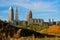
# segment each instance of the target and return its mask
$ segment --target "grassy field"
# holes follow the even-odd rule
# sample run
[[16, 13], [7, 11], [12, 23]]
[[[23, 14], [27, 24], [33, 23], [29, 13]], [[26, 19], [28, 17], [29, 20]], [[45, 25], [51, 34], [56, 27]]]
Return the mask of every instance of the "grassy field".
[[48, 38], [49, 37], [39, 38], [34, 38], [34, 36], [30, 36], [32, 37], [27, 37], [15, 38], [8, 38], [8, 40], [60, 40], [60, 38], [56, 37]]

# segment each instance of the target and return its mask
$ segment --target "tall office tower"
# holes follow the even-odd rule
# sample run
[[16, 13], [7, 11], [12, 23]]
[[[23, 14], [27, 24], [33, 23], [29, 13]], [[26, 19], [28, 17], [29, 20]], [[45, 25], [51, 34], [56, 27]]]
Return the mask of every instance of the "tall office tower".
[[32, 18], [32, 11], [28, 10], [30, 11], [27, 11], [26, 15], [26, 19], [27, 21]]
[[18, 8], [16, 6], [16, 10], [15, 17], [16, 22], [18, 22]]
[[9, 15], [8, 20], [9, 22], [13, 22], [14, 18], [14, 14], [13, 9], [14, 8], [10, 7], [8, 13], [8, 17]]

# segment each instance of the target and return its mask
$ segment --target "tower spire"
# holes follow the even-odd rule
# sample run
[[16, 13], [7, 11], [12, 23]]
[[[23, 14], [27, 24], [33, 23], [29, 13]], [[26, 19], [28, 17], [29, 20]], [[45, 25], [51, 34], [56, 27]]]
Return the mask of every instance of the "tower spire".
[[18, 21], [18, 7], [16, 7], [15, 18], [16, 21]]

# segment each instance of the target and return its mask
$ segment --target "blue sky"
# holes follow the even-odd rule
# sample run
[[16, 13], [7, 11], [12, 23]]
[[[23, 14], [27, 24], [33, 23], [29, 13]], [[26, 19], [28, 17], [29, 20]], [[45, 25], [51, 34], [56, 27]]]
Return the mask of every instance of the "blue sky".
[[14, 10], [14, 12], [15, 14], [16, 6], [18, 6], [18, 12], [19, 20], [26, 20], [26, 14], [27, 10], [31, 10], [33, 15], [33, 18], [42, 19], [44, 19], [44, 21], [48, 21], [50, 17], [51, 18], [52, 18], [56, 21], [60, 20], [60, 0], [0, 0], [0, 19], [4, 20], [8, 20], [8, 10], [10, 6], [12, 6]]

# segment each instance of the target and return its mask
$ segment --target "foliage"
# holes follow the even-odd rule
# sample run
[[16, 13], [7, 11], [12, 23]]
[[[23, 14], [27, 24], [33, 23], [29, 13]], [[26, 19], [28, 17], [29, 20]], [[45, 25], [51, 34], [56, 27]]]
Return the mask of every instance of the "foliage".
[[49, 26], [48, 31], [47, 29], [48, 33], [60, 33], [60, 26], [52, 25], [54, 26]]
[[44, 25], [43, 23], [41, 30], [46, 29], [49, 27], [47, 23], [45, 23]]
[[39, 27], [41, 26], [37, 24], [32, 24], [28, 25], [31, 30], [38, 31], [42, 28]]
[[28, 25], [24, 24], [19, 24], [21, 25], [18, 25], [15, 27], [27, 29]]
[[29, 24], [21, 24], [16, 27], [27, 29], [39, 32], [39, 31], [44, 29], [48, 27], [48, 25], [47, 24], [43, 24], [42, 26], [38, 24], [30, 23], [32, 24], [27, 25]]

